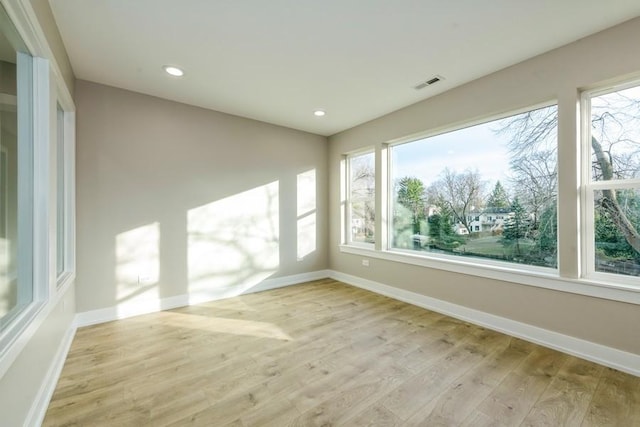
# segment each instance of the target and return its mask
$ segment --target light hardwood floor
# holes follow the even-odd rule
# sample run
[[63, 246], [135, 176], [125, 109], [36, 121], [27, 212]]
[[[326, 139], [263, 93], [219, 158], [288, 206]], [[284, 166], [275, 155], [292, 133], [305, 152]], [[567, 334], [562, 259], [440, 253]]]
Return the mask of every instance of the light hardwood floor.
[[78, 329], [43, 425], [47, 426], [338, 426], [447, 426], [452, 425], [559, 426], [640, 426], [640, 379], [574, 357], [327, 279], [320, 281]]

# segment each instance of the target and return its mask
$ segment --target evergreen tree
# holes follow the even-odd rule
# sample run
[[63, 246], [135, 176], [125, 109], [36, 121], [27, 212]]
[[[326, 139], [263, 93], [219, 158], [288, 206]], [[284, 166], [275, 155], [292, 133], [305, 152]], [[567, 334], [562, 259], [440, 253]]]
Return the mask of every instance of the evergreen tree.
[[431, 215], [428, 219], [429, 230], [428, 232], [430, 244], [442, 249], [451, 249], [463, 241], [463, 239], [455, 233], [451, 219], [451, 214], [445, 211], [444, 213]]
[[509, 216], [505, 221], [503, 235], [503, 242], [510, 245], [515, 245], [517, 255], [521, 255], [520, 244], [520, 239], [524, 238], [528, 230], [528, 223], [526, 211], [519, 201], [517, 196], [515, 197], [511, 206], [511, 212]]
[[420, 179], [413, 177], [403, 177], [398, 183], [397, 198], [397, 202], [403, 206], [411, 212], [412, 220], [413, 233], [416, 234], [420, 232], [420, 223], [425, 217], [425, 189], [424, 185]]
[[538, 232], [538, 243], [541, 253], [556, 254], [557, 250], [557, 208], [556, 203], [549, 206], [542, 212]]
[[486, 204], [488, 208], [509, 208], [509, 199], [508, 195], [506, 191], [499, 180], [498, 180], [492, 192], [487, 200]]

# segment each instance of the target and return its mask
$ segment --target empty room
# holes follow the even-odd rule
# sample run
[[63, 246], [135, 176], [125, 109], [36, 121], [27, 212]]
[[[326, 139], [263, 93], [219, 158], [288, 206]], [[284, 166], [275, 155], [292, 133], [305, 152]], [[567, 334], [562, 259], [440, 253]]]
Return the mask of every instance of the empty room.
[[299, 0], [0, 0], [0, 426], [640, 426], [640, 4], [637, 0], [565, 1]]

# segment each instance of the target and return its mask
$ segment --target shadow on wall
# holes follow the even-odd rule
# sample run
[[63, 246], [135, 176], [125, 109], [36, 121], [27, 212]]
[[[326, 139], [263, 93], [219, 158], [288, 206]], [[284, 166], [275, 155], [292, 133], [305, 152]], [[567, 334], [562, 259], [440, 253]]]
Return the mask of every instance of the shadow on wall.
[[190, 210], [187, 214], [188, 256], [188, 290], [190, 303], [203, 301], [218, 297], [237, 295], [258, 284], [277, 271], [279, 264], [279, 183], [276, 181]]
[[[280, 226], [289, 227], [281, 219], [281, 181], [274, 181], [191, 209], [186, 212], [186, 272], [187, 294], [189, 304], [238, 295], [247, 292], [279, 271], [281, 255]], [[115, 236], [115, 299], [118, 317], [126, 317], [143, 312], [162, 310], [160, 286], [163, 282], [162, 245], [176, 243], [161, 240], [161, 221], [155, 221], [120, 233]], [[297, 220], [295, 226], [296, 231], [297, 261], [301, 261], [316, 251], [317, 234], [316, 213], [316, 170], [312, 169], [297, 175]]]

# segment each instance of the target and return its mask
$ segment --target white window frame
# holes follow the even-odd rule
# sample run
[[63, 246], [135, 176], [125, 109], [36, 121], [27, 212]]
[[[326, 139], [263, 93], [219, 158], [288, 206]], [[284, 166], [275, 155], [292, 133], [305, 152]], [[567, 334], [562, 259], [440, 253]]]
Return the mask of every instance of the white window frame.
[[[537, 266], [490, 259], [461, 257], [454, 255], [415, 251], [391, 247], [393, 228], [388, 223], [385, 232], [388, 244], [384, 247], [385, 252], [399, 254], [428, 259], [432, 268], [437, 268], [430, 262], [444, 262], [443, 266], [448, 265], [457, 265], [472, 268], [474, 272], [473, 274], [482, 276], [482, 269], [488, 268], [510, 273], [515, 272], [520, 272], [524, 274], [531, 274], [542, 275], [546, 277], [559, 277], [559, 268]], [[533, 105], [518, 109], [510, 110], [497, 115], [487, 116], [483, 118], [447, 126], [433, 131], [419, 134], [386, 143], [387, 151], [387, 168], [388, 172], [387, 193], [388, 201], [386, 211], [389, 218], [393, 218], [393, 195], [389, 194], [394, 190], [391, 182], [393, 171], [392, 153], [393, 147], [441, 135], [503, 119], [539, 109], [554, 106], [558, 107], [558, 100], [553, 99], [546, 102]]]
[[[60, 96], [56, 105], [62, 112], [62, 129], [57, 129], [60, 121], [56, 120], [56, 151], [62, 149], [63, 162], [62, 176], [57, 169], [60, 165], [56, 158], [56, 177], [62, 177], [63, 182], [56, 185], [56, 193], [62, 189], [64, 199], [62, 210], [64, 215], [63, 222], [63, 232], [62, 237], [57, 228], [58, 223], [56, 222], [56, 239], [63, 237], [62, 248], [63, 252], [63, 271], [57, 275], [57, 262], [55, 272], [58, 292], [63, 291], [75, 279], [75, 116], [72, 103]], [[56, 262], [57, 260], [57, 251], [61, 248], [56, 240]], [[56, 118], [58, 118], [58, 111], [56, 107]], [[59, 200], [56, 196], [56, 208]], [[56, 217], [60, 210], [56, 209]], [[61, 142], [62, 147], [58, 147]]]
[[50, 296], [49, 281], [49, 216], [50, 212], [49, 199], [50, 170], [49, 163], [50, 156], [49, 65], [48, 60], [20, 53], [17, 60], [30, 62], [31, 81], [22, 80], [23, 88], [18, 100], [18, 109], [31, 108], [30, 112], [19, 114], [19, 144], [30, 144], [30, 151], [29, 155], [32, 159], [32, 171], [25, 167], [17, 173], [22, 174], [18, 197], [30, 197], [33, 221], [30, 227], [23, 225], [22, 236], [27, 235], [31, 241], [31, 250], [22, 250], [22, 255], [19, 259], [20, 267], [32, 272], [31, 283], [33, 295], [32, 301], [12, 318], [6, 328], [0, 331], [0, 378], [18, 355], [25, 344], [25, 339], [35, 332], [36, 324], [34, 320], [38, 317]]
[[[31, 54], [33, 72], [30, 98], [33, 102], [33, 116], [25, 131], [33, 132], [33, 142], [34, 170], [31, 177], [33, 190], [32, 194], [34, 217], [31, 255], [33, 259], [32, 269], [34, 288], [33, 302], [18, 314], [12, 323], [0, 333], [0, 379], [4, 375], [31, 339], [40, 329], [51, 312], [58, 304], [73, 281], [75, 265], [74, 230], [75, 225], [74, 198], [74, 186], [75, 106], [55, 57], [39, 24], [36, 15], [29, 2], [17, 2], [0, 0], [9, 20], [15, 27], [23, 42], [23, 49]], [[54, 172], [55, 162], [51, 155], [52, 145], [52, 126], [51, 121], [54, 117], [56, 92], [61, 104], [68, 115], [68, 136], [70, 157], [68, 164], [72, 167], [68, 171], [71, 190], [67, 193], [72, 207], [68, 221], [72, 223], [69, 228], [71, 235], [69, 262], [68, 267], [70, 272], [62, 286], [57, 287], [55, 270], [50, 267], [55, 264], [55, 217], [52, 212], [56, 205], [52, 200], [55, 196]], [[54, 89], [50, 83], [51, 76], [57, 85]]]
[[618, 179], [606, 181], [592, 181], [591, 159], [592, 155], [591, 142], [591, 98], [612, 93], [640, 86], [640, 80], [635, 79], [617, 85], [602, 87], [582, 92], [581, 97], [581, 119], [582, 149], [580, 154], [581, 158], [581, 215], [582, 219], [581, 232], [583, 236], [581, 247], [583, 264], [582, 275], [583, 279], [635, 288], [640, 292], [640, 277], [596, 271], [595, 264], [595, 246], [594, 211], [595, 205], [594, 194], [596, 190], [640, 189], [640, 179]]
[[[376, 150], [372, 147], [368, 147], [367, 149], [356, 151], [343, 155], [345, 174], [345, 181], [342, 187], [346, 190], [345, 201], [345, 232], [344, 242], [345, 244], [363, 248], [374, 249], [376, 245], [373, 243], [352, 241], [352, 209], [351, 176], [351, 159], [355, 157], [366, 155], [373, 154], [374, 158], [374, 173], [377, 178], [378, 172], [375, 167], [376, 161]], [[374, 199], [374, 210], [377, 205], [377, 198], [378, 190], [374, 183], [375, 188]], [[378, 219], [378, 213], [376, 208], [375, 217], [375, 222], [377, 225]], [[374, 231], [374, 240], [378, 242], [378, 237]]]
[[[560, 205], [558, 209], [558, 269], [480, 259], [463, 259], [459, 257], [389, 248], [391, 228], [383, 216], [389, 218], [392, 212], [391, 200], [384, 202], [391, 187], [391, 147], [396, 144], [409, 142], [502, 118], [543, 107], [557, 105], [560, 118], [558, 124], [558, 161], [560, 161], [560, 143], [571, 143], [562, 139], [571, 123], [562, 122], [562, 111], [568, 112], [567, 97], [535, 104], [531, 104], [519, 109], [510, 109], [501, 114], [489, 116], [475, 120], [462, 121], [429, 131], [391, 140], [381, 144], [382, 149], [376, 149], [376, 206], [384, 212], [376, 212], [376, 230], [382, 230], [376, 237], [376, 247], [351, 243], [344, 237], [339, 248], [340, 252], [358, 257], [375, 259], [440, 270], [518, 284], [640, 305], [640, 286], [630, 283], [624, 275], [624, 282], [610, 277], [615, 275], [603, 273], [587, 277], [584, 265], [579, 276], [562, 267], [562, 263], [570, 260], [562, 259], [562, 245], [560, 227], [567, 224], [561, 224]], [[576, 208], [575, 217], [569, 227], [579, 224], [581, 232], [576, 238], [583, 265], [586, 258], [584, 254], [585, 229], [585, 185], [580, 187], [580, 212]], [[571, 181], [562, 183], [560, 174], [558, 180], [558, 196], [560, 200], [563, 187], [577, 188], [582, 177], [576, 176], [575, 187]], [[570, 118], [577, 123], [577, 119], [584, 121], [585, 114], [584, 95], [579, 115], [576, 108], [572, 108], [576, 115]], [[583, 156], [575, 139], [576, 148], [572, 158], [584, 164]], [[580, 146], [584, 149], [583, 139], [585, 134], [583, 122], [581, 131], [574, 134], [580, 138]], [[346, 166], [340, 169], [344, 177], [348, 178]], [[354, 152], [354, 154], [373, 151], [370, 147], [368, 150]], [[590, 153], [586, 164], [590, 165]], [[572, 106], [578, 101], [577, 94]], [[561, 126], [565, 126], [565, 132], [561, 131]], [[341, 158], [345, 164], [346, 155]], [[348, 191], [348, 187], [344, 186], [340, 187]], [[381, 180], [383, 185], [377, 186]], [[348, 218], [346, 213], [343, 218]]]

